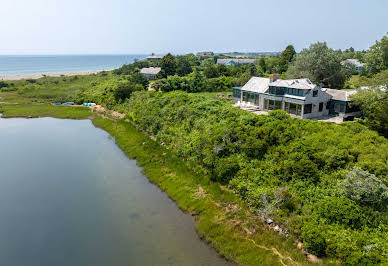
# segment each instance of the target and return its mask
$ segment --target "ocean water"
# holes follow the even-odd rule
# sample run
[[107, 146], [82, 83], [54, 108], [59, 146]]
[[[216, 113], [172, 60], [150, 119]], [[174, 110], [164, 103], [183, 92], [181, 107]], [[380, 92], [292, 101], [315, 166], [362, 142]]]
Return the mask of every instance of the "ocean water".
[[132, 63], [136, 59], [143, 59], [148, 55], [0, 55], [0, 75], [27, 74], [42, 73], [65, 72], [71, 72], [95, 70], [111, 70], [120, 67], [124, 64]]

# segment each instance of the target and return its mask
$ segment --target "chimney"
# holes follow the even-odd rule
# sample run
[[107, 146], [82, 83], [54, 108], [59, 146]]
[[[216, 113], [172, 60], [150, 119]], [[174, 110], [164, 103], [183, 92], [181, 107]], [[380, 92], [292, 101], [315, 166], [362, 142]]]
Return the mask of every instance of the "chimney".
[[270, 82], [273, 82], [280, 78], [280, 74], [276, 73], [274, 73], [270, 75]]

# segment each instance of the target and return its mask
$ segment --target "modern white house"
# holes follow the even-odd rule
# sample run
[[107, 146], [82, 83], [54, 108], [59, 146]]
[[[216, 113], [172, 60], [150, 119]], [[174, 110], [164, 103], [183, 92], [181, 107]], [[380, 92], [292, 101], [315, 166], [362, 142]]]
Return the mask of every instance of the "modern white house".
[[[348, 97], [336, 96], [332, 96], [335, 94], [342, 95], [343, 91], [322, 88], [314, 84], [308, 78], [284, 80], [279, 79], [279, 75], [273, 74], [270, 78], [252, 77], [242, 88], [233, 88], [233, 100], [237, 102], [246, 103], [260, 110], [268, 111], [281, 109], [293, 116], [301, 118], [318, 118], [327, 117], [333, 115], [345, 116], [350, 109], [348, 102], [352, 100]], [[350, 92], [345, 92], [349, 94], [350, 96]]]
[[159, 67], [149, 67], [147, 68], [142, 68], [140, 71], [141, 74], [145, 75], [148, 80], [150, 80], [151, 79], [161, 71], [161, 68]]

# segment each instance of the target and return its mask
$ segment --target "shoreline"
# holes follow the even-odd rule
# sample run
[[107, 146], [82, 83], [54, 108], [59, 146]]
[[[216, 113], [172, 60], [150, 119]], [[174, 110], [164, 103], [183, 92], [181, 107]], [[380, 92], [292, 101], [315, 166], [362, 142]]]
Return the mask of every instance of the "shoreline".
[[110, 70], [90, 70], [86, 71], [74, 71], [56, 72], [36, 73], [16, 74], [0, 74], [0, 80], [8, 81], [14, 80], [33, 79], [37, 79], [45, 77], [55, 77], [68, 76], [83, 75], [87, 75], [96, 74], [105, 71], [112, 71]]

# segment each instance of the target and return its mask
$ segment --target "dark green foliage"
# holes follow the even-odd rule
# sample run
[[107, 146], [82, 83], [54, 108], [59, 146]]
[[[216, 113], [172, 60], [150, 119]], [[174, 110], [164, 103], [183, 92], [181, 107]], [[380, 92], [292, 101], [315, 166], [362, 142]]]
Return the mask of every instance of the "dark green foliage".
[[324, 219], [326, 223], [331, 224], [339, 224], [348, 226], [352, 228], [360, 228], [362, 224], [363, 219], [360, 207], [352, 201], [348, 199], [343, 197], [338, 197], [328, 196], [321, 200], [314, 206], [314, 210], [318, 216]]
[[387, 89], [383, 89], [388, 85], [388, 69], [378, 74], [377, 76], [385, 76], [385, 80], [380, 80], [374, 87], [367, 89], [361, 90], [356, 94], [351, 96], [354, 100], [354, 104], [360, 106], [363, 113], [366, 119], [366, 124], [372, 129], [376, 130], [382, 135], [388, 138], [388, 93]]
[[8, 87], [8, 83], [4, 82], [5, 81], [0, 81], [0, 89]]
[[198, 61], [196, 57], [194, 55], [190, 54], [188, 55], [178, 56], [176, 59], [177, 63], [176, 72], [177, 75], [181, 76], [185, 76], [193, 72], [193, 66], [197, 66], [198, 65]]
[[288, 45], [282, 53], [281, 52], [280, 59], [280, 71], [281, 73], [287, 71], [288, 67], [288, 65], [293, 59], [296, 53], [294, 48], [293, 45]]
[[209, 65], [205, 67], [204, 72], [205, 77], [209, 79], [212, 78], [217, 78], [219, 75], [218, 69], [216, 65], [214, 64], [209, 64]]
[[134, 84], [141, 84], [144, 88], [147, 87], [149, 82], [148, 81], [146, 77], [138, 72], [133, 72], [129, 77], [130, 82]]
[[324, 236], [323, 231], [319, 224], [315, 222], [306, 222], [302, 228], [302, 234], [301, 236], [303, 240], [304, 245], [311, 253], [319, 256], [323, 256], [325, 255], [326, 245], [326, 241]]
[[117, 86], [117, 87], [114, 91], [114, 95], [116, 102], [121, 102], [125, 100], [126, 99], [130, 98], [131, 94], [135, 91], [145, 90], [144, 89], [141, 85], [142, 84], [136, 84], [129, 82], [120, 82]]
[[169, 53], [163, 57], [160, 61], [160, 66], [165, 76], [165, 77], [172, 76], [176, 74], [177, 67], [177, 63], [175, 57]]
[[368, 71], [369, 71], [373, 74], [375, 74], [381, 71], [388, 69], [388, 35], [384, 36], [383, 36], [381, 40], [376, 42], [373, 46], [372, 45], [367, 53], [366, 52], [365, 59], [366, 63]]
[[152, 86], [155, 90], [165, 92], [173, 91], [178, 90], [188, 92], [200, 92], [204, 91], [211, 92], [220, 92], [227, 91], [232, 89], [231, 78], [226, 77], [222, 76], [218, 78], [204, 79], [201, 72], [196, 70], [189, 75], [184, 77], [174, 76], [170, 76], [165, 79], [160, 79], [154, 82]]
[[266, 63], [264, 57], [261, 57], [259, 60], [259, 65], [264, 73], [267, 71]]
[[[386, 210], [380, 208], [385, 201], [387, 174], [388, 141], [359, 123], [338, 125], [320, 122], [290, 118], [285, 112], [279, 110], [272, 112], [267, 116], [258, 116], [233, 107], [228, 103], [199, 95], [175, 91], [168, 93], [149, 92], [145, 93], [136, 93], [131, 97], [126, 110], [130, 119], [142, 130], [153, 136], [186, 161], [197, 171], [221, 183], [228, 184], [253, 208], [262, 216], [270, 217], [290, 230], [303, 240], [307, 249], [314, 254], [336, 256], [348, 262], [359, 263], [365, 261], [380, 263], [384, 261], [384, 257], [376, 255], [387, 253], [388, 247], [383, 241], [388, 235]], [[352, 183], [347, 173], [352, 166], [357, 166], [375, 177], [374, 181], [362, 182], [359, 186], [345, 185]], [[360, 197], [379, 199], [371, 205], [359, 200]], [[367, 245], [372, 245], [370, 253], [365, 250]], [[371, 186], [369, 195], [366, 190]]]
[[128, 75], [143, 68], [152, 66], [156, 63], [145, 60], [140, 60], [142, 61], [138, 61], [131, 64], [128, 64], [124, 65], [121, 67], [112, 71], [113, 73], [114, 74], [119, 75], [123, 74]]
[[292, 78], [309, 78], [313, 82], [317, 84], [323, 83], [331, 88], [342, 88], [346, 80], [350, 75], [349, 71], [341, 65], [341, 52], [328, 48], [326, 43], [316, 42], [318, 43], [313, 44], [307, 49], [303, 49], [301, 53], [296, 55], [295, 59], [288, 69], [287, 77]]

